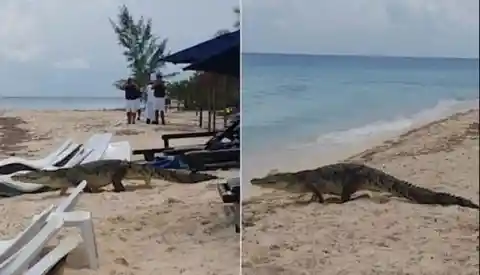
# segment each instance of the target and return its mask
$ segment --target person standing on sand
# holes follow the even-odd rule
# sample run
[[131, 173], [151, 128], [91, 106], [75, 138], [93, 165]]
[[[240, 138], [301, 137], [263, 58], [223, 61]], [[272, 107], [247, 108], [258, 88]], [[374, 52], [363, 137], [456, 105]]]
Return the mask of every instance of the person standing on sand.
[[157, 74], [156, 75], [156, 79], [153, 83], [152, 87], [153, 91], [153, 105], [155, 112], [155, 118], [152, 124], [159, 124], [159, 117], [161, 120], [161, 124], [165, 126], [165, 103], [166, 89], [165, 84], [160, 73], [159, 73]]
[[151, 124], [152, 121], [154, 121], [154, 100], [153, 89], [151, 88], [151, 84], [150, 82], [146, 89], [147, 97], [145, 112], [146, 120], [146, 124]]
[[142, 97], [142, 93], [139, 86], [137, 84], [136, 86], [136, 90], [137, 88], [136, 94], [137, 98], [136, 99], [136, 114], [137, 112], [136, 120], [140, 120], [142, 111], [141, 105]]
[[135, 124], [136, 114], [138, 110], [139, 93], [139, 89], [135, 83], [134, 82], [132, 78], [128, 78], [126, 83], [123, 88], [124, 88], [126, 104], [127, 124]]

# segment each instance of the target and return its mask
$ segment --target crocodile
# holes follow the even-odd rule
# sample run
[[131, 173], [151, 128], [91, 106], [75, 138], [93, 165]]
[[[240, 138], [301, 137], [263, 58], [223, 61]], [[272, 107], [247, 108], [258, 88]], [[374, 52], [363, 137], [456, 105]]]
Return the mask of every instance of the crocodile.
[[340, 197], [340, 203], [344, 203], [351, 200], [352, 195], [358, 191], [387, 192], [394, 196], [404, 198], [419, 204], [454, 205], [476, 209], [480, 209], [479, 205], [467, 199], [444, 192], [438, 192], [414, 185], [406, 181], [399, 179], [380, 170], [363, 164], [342, 162], [323, 166], [310, 170], [305, 170], [289, 173], [272, 173], [262, 178], [253, 178], [251, 181], [252, 185], [256, 185], [262, 187], [283, 190], [293, 193], [313, 193], [311, 200], [321, 203], [325, 202], [323, 194], [327, 194]]
[[112, 184], [115, 192], [121, 192], [126, 190], [122, 182], [123, 179], [132, 180], [144, 180], [145, 184], [150, 186], [152, 178], [161, 179], [178, 183], [196, 183], [219, 178], [216, 176], [204, 173], [194, 173], [187, 170], [175, 169], [166, 169], [154, 167], [150, 164], [120, 160], [99, 160], [74, 166], [70, 168], [62, 168], [54, 170], [45, 170], [31, 171], [10, 176], [14, 180], [29, 183], [35, 183], [43, 185], [53, 189], [61, 189], [60, 194], [65, 195], [69, 187], [75, 187], [83, 180], [87, 180], [87, 187], [85, 191], [90, 192], [97, 192], [103, 187]]

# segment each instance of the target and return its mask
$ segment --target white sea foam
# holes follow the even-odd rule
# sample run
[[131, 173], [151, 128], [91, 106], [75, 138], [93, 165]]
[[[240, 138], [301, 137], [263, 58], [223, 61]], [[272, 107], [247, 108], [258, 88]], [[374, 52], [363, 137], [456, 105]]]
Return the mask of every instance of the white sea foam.
[[313, 143], [299, 144], [291, 149], [298, 149], [304, 147], [323, 145], [329, 145], [327, 146], [350, 144], [360, 142], [364, 142], [371, 139], [399, 134], [412, 128], [437, 120], [441, 118], [461, 111], [465, 111], [479, 106], [479, 99], [471, 100], [461, 100], [450, 99], [446, 100], [441, 100], [432, 108], [426, 109], [408, 116], [399, 116], [390, 120], [383, 120], [381, 119], [359, 127], [355, 127], [347, 130], [331, 132], [318, 136]]

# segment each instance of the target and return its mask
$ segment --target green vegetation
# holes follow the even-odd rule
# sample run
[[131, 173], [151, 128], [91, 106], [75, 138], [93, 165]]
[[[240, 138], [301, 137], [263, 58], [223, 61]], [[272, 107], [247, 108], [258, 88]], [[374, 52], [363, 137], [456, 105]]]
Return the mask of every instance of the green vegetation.
[[[123, 54], [126, 59], [128, 67], [137, 84], [144, 92], [152, 73], [160, 73], [165, 64], [162, 60], [166, 55], [167, 39], [161, 39], [153, 34], [152, 27], [152, 19], [146, 19], [142, 16], [138, 21], [134, 20], [127, 7], [124, 5], [120, 7], [116, 22], [110, 19], [110, 22], [114, 31], [117, 36], [118, 43], [124, 50]], [[201, 115], [203, 110], [209, 110], [208, 121], [208, 127], [211, 128], [211, 116], [215, 120], [216, 111], [223, 110], [227, 107], [238, 105], [239, 101], [239, 79], [234, 77], [227, 76], [204, 72], [196, 72], [187, 79], [169, 82], [167, 84], [167, 93], [169, 97], [177, 102], [177, 108], [180, 109], [200, 111]], [[240, 10], [237, 6], [233, 11], [237, 18], [233, 26], [235, 30], [240, 28]], [[112, 84], [117, 88], [121, 90], [126, 80], [127, 79], [119, 79]], [[221, 29], [214, 34], [217, 36], [230, 32], [228, 29]], [[163, 75], [165, 79], [176, 74]]]
[[[143, 91], [150, 80], [151, 73], [159, 72], [164, 65], [162, 59], [165, 55], [167, 39], [160, 39], [152, 34], [152, 19], [146, 19], [142, 16], [139, 20], [135, 22], [127, 7], [124, 5], [120, 7], [116, 24], [111, 18], [110, 22], [117, 37], [118, 43], [124, 49], [123, 54], [126, 58], [127, 62], [127, 67], [131, 70], [131, 74]], [[112, 84], [117, 88], [121, 90], [127, 79], [119, 79]]]

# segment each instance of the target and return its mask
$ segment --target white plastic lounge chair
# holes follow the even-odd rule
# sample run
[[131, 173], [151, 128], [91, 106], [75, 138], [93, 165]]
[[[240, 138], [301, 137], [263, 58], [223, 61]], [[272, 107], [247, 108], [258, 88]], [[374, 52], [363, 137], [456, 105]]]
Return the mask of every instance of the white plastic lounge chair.
[[98, 256], [98, 251], [94, 229], [92, 217], [90, 212], [86, 211], [78, 211], [66, 212], [54, 211], [47, 220], [54, 218], [61, 217], [64, 222], [64, 227], [77, 227], [79, 230], [83, 240], [85, 249], [85, 254], [91, 269], [97, 269], [99, 265]]
[[45, 275], [52, 271], [56, 264], [63, 260], [71, 251], [77, 247], [79, 243], [79, 239], [72, 236], [70, 236], [65, 239], [61, 240], [59, 244], [52, 250], [47, 254], [32, 267], [28, 269], [29, 270], [23, 274], [25, 275]]
[[[30, 225], [14, 238], [9, 240], [0, 240], [0, 263], [2, 263], [12, 256], [16, 253], [32, 239], [45, 225], [50, 216], [54, 209], [54, 205], [52, 205], [46, 209], [33, 220]], [[4, 274], [0, 272], [0, 274]]]
[[98, 252], [94, 230], [93, 221], [91, 216], [91, 212], [85, 211], [75, 211], [71, 212], [54, 213], [50, 216], [55, 217], [59, 217], [63, 219], [64, 223], [64, 227], [77, 227], [79, 230], [83, 240], [84, 244], [86, 257], [87, 257], [90, 269], [98, 269], [99, 265], [98, 256]]
[[[72, 167], [80, 163], [85, 163], [95, 161], [101, 159], [105, 152], [108, 146], [113, 135], [110, 133], [106, 133], [104, 134], [96, 134], [91, 137], [84, 145], [79, 151], [78, 154], [68, 161], [62, 168]], [[42, 188], [43, 185], [32, 183], [27, 183], [15, 181], [9, 177], [12, 175], [0, 175], [0, 184], [7, 185], [8, 187], [23, 193], [27, 193], [34, 192]], [[56, 170], [60, 167], [51, 166], [49, 167], [44, 167], [43, 170]], [[20, 171], [19, 173], [25, 173], [25, 171]]]
[[54, 212], [55, 213], [59, 213], [72, 211], [73, 209], [76, 205], [80, 196], [87, 184], [88, 183], [84, 180], [79, 184], [78, 184], [76, 188], [75, 187], [73, 191], [71, 191], [68, 197], [64, 199], [55, 207]]
[[131, 159], [131, 155], [132, 149], [128, 141], [121, 141], [119, 142], [114, 142], [109, 144], [102, 158], [103, 159], [117, 159], [130, 161]]
[[22, 275], [26, 271], [27, 271], [31, 263], [34, 259], [38, 257], [42, 250], [49, 240], [53, 238], [59, 231], [62, 227], [64, 223], [63, 219], [60, 217], [54, 217], [48, 221], [46, 225], [17, 253], [4, 262], [0, 268], [0, 274], [5, 275]]
[[[10, 175], [0, 175], [0, 183], [2, 186], [1, 185], [0, 189], [4, 189], [7, 194], [3, 195], [5, 196], [9, 194], [8, 193], [18, 192], [19, 193], [31, 193], [41, 189], [44, 185], [33, 183], [27, 183], [13, 180], [10, 176], [23, 173], [28, 173], [28, 171], [20, 171]], [[86, 151], [80, 153], [85, 157], [89, 155], [88, 154], [92, 152], [91, 148], [90, 150], [84, 150]], [[45, 168], [54, 170], [58, 169], [57, 167], [53, 168]], [[7, 188], [10, 190], [6, 190]], [[0, 190], [0, 192], [2, 191], [4, 190]]]
[[[54, 207], [52, 214], [55, 214], [67, 212], [71, 212], [78, 202], [80, 196], [87, 184], [88, 183], [84, 180], [76, 186], [70, 193], [68, 197], [60, 201], [58, 205]], [[32, 220], [35, 221], [35, 220], [40, 218], [42, 214], [37, 214], [39, 215], [34, 215]]]
[[[85, 142], [82, 149], [80, 150], [81, 152], [72, 158], [64, 167], [72, 167], [76, 165], [81, 163], [85, 163], [95, 161], [101, 159], [108, 147], [113, 136], [111, 133], [106, 133], [104, 134], [96, 134], [90, 137], [90, 139]], [[59, 168], [51, 166], [53, 167], [46, 167], [45, 169], [55, 170]]]
[[[4, 274], [1, 268], [8, 265], [14, 258], [18, 256], [20, 252], [27, 243], [34, 238], [46, 223], [53, 219], [63, 219], [63, 227], [75, 227], [79, 228], [82, 237], [85, 244], [87, 258], [89, 262], [89, 267], [93, 269], [97, 269], [99, 265], [98, 260], [98, 252], [93, 227], [93, 223], [91, 213], [86, 211], [66, 212], [73, 209], [77, 202], [79, 197], [87, 183], [86, 181], [82, 181], [70, 194], [70, 195], [59, 203], [56, 207], [52, 205], [40, 214], [33, 217], [31, 225], [15, 238], [11, 240], [0, 242], [0, 252], [3, 251], [0, 255], [0, 274]], [[38, 273], [32, 272], [38, 270], [47, 271], [59, 260], [74, 248], [78, 242], [77, 240], [70, 240], [61, 244], [51, 252], [31, 269], [32, 273], [27, 274], [45, 274], [43, 273]]]
[[[98, 261], [98, 253], [92, 218], [90, 212], [82, 211], [77, 211], [71, 212], [75, 206], [83, 190], [88, 183], [84, 180], [72, 191], [68, 197], [61, 201], [55, 209], [51, 212], [50, 216], [47, 220], [54, 216], [61, 216], [64, 220], [64, 227], [77, 227], [80, 231], [80, 233], [85, 244], [86, 254], [91, 269], [97, 269], [99, 264]], [[40, 218], [40, 216], [34, 216], [33, 220]]]
[[33, 160], [29, 159], [25, 159], [18, 157], [11, 157], [0, 161], [0, 166], [3, 166], [9, 164], [15, 163], [19, 163], [23, 164], [27, 166], [35, 167], [39, 167], [41, 168], [46, 166], [50, 166], [61, 160], [61, 156], [65, 157], [70, 153], [62, 154], [68, 149], [71, 153], [76, 147], [71, 146], [74, 142], [70, 139], [68, 139], [59, 147], [54, 151], [47, 156], [41, 159], [37, 159]]

